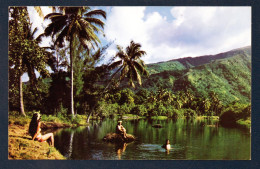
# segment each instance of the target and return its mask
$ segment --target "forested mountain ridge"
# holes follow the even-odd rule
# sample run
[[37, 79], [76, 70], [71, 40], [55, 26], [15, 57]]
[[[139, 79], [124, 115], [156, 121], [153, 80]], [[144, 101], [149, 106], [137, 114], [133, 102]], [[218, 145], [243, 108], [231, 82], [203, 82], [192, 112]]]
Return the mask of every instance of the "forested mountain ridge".
[[180, 91], [185, 91], [189, 90], [193, 92], [196, 96], [207, 97], [210, 92], [215, 92], [223, 103], [226, 104], [230, 103], [234, 101], [238, 101], [242, 103], [246, 103], [250, 102], [251, 98], [251, 47], [244, 47], [227, 52], [214, 55], [197, 57], [193, 58], [186, 58], [176, 59], [171, 61], [152, 64], [147, 65], [149, 71], [151, 75], [147, 80], [146, 78], [143, 87], [153, 90], [160, 86], [164, 88], [167, 88], [175, 92]]
[[207, 55], [195, 57], [188, 57], [170, 60], [165, 62], [161, 62], [149, 64], [147, 64], [147, 67], [150, 74], [160, 73], [160, 72], [168, 70], [172, 71], [175, 70], [183, 70], [189, 68], [195, 67], [201, 65], [209, 63], [216, 60], [227, 58], [231, 57], [238, 54], [243, 53], [251, 56], [251, 46], [247, 46], [247, 47], [240, 48], [232, 50], [227, 52], [221, 53], [214, 55]]

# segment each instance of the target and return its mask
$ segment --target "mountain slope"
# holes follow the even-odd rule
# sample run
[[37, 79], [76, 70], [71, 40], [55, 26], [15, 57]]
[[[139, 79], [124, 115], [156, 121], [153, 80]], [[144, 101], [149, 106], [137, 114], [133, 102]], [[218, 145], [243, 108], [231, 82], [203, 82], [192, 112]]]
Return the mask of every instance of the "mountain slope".
[[247, 47], [240, 48], [232, 50], [227, 52], [221, 53], [214, 55], [207, 55], [195, 57], [189, 57], [176, 59], [164, 62], [155, 63], [151, 64], [147, 64], [147, 67], [150, 74], [152, 74], [159, 73], [164, 71], [183, 70], [185, 69], [194, 67], [212, 62], [213, 61], [221, 59], [228, 58], [238, 54], [242, 54], [244, 53], [251, 56], [251, 46], [247, 46]]
[[247, 103], [250, 102], [251, 96], [251, 47], [246, 47], [215, 55], [208, 56], [204, 56], [193, 58], [186, 58], [155, 64], [148, 65], [148, 69], [152, 75], [147, 79], [146, 78], [143, 87], [147, 88], [151, 90], [155, 90], [158, 86], [162, 86], [163, 88], [167, 88], [174, 91], [178, 91], [190, 89], [198, 96], [208, 97], [209, 93], [213, 91], [218, 95], [220, 100], [225, 104], [230, 103], [234, 101], [239, 101], [243, 103]]

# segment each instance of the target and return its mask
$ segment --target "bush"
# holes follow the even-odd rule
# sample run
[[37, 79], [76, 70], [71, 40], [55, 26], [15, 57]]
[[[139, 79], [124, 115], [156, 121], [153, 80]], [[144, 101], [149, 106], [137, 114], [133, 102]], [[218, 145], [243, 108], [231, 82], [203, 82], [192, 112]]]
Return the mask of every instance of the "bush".
[[119, 114], [123, 115], [126, 114], [130, 114], [130, 113], [132, 109], [135, 105], [136, 104], [128, 104], [127, 103], [123, 104], [123, 105], [119, 107]]
[[117, 103], [113, 104], [108, 104], [104, 102], [102, 102], [99, 109], [98, 108], [98, 113], [100, 117], [107, 117], [113, 115], [115, 115], [119, 110], [119, 105]]
[[251, 105], [249, 104], [243, 104], [235, 103], [237, 104], [230, 105], [226, 108], [220, 116], [220, 123], [224, 125], [235, 125], [240, 119], [244, 119], [244, 120], [248, 119], [251, 115]]
[[172, 117], [177, 118], [184, 118], [185, 117], [184, 114], [184, 109], [174, 109], [174, 113]]
[[186, 118], [190, 118], [195, 117], [197, 116], [196, 111], [195, 111], [191, 109], [184, 109], [184, 115]]
[[[42, 115], [42, 120], [40, 121], [50, 122], [61, 123], [65, 122], [64, 121], [56, 116], [50, 115], [44, 115], [46, 114]], [[66, 119], [65, 121], [67, 121]]]
[[145, 106], [143, 105], [137, 105], [131, 109], [131, 114], [134, 114], [140, 116], [146, 116], [147, 114], [147, 110]]
[[78, 125], [82, 125], [86, 124], [87, 119], [86, 121], [86, 115], [80, 115], [78, 114], [76, 115], [75, 116], [72, 120], [72, 123]]

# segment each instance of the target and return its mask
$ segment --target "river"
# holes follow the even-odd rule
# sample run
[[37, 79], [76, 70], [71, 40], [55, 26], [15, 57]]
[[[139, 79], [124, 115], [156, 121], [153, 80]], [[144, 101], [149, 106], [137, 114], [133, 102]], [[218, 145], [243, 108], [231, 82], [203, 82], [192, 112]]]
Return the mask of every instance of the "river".
[[[103, 142], [102, 139], [107, 133], [114, 132], [117, 121], [112, 119], [106, 119], [102, 121], [93, 121], [91, 126], [87, 127], [69, 128], [60, 130], [55, 133], [55, 146], [67, 159], [96, 160], [116, 160], [120, 159], [125, 160], [204, 160], [249, 160], [251, 157], [251, 137], [250, 130], [245, 128], [226, 128], [219, 125], [216, 121], [210, 120], [205, 120], [181, 119], [175, 120], [171, 119], [165, 120], [150, 120], [146, 119], [136, 120], [123, 120], [123, 125], [126, 129], [128, 133], [137, 137], [137, 140], [131, 143], [125, 144], [115, 144]], [[170, 151], [167, 151], [161, 147], [165, 142], [166, 139], [170, 139], [171, 147]], [[163, 128], [157, 128], [151, 127], [155, 124], [160, 124]]]

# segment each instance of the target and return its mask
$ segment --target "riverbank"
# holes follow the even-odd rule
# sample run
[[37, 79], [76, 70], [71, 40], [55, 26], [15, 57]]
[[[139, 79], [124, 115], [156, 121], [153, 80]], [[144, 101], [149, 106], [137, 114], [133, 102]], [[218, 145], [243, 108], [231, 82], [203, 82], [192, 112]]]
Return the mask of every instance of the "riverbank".
[[29, 124], [23, 125], [13, 124], [9, 124], [8, 127], [8, 136], [9, 134], [8, 143], [8, 159], [50, 159], [55, 160], [60, 159], [58, 160], [67, 159], [62, 155], [61, 155], [59, 151], [54, 147], [49, 146], [48, 142], [43, 142], [33, 141], [31, 137], [30, 135], [29, 137], [28, 130]]
[[[9, 113], [8, 137], [8, 159], [58, 159], [63, 160], [61, 159], [66, 159], [55, 147], [51, 147], [47, 142], [43, 142], [33, 141], [31, 137], [28, 133], [29, 124], [31, 120], [29, 115], [25, 117], [18, 115], [15, 113]], [[48, 129], [52, 131], [56, 129], [62, 128], [73, 127], [87, 124], [85, 118], [82, 116], [77, 116], [73, 121], [63, 120], [57, 117], [53, 116], [49, 116], [43, 115], [41, 127], [44, 135], [44, 130], [48, 130]]]

